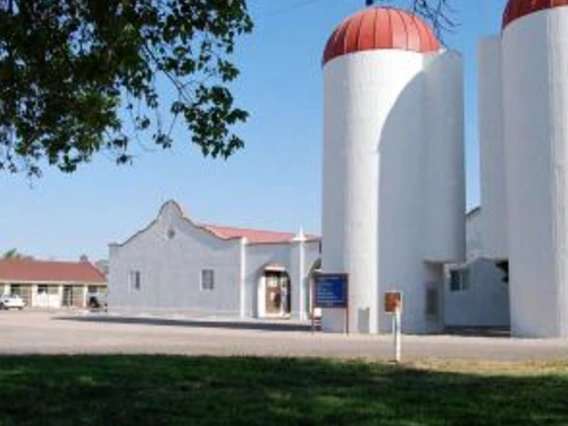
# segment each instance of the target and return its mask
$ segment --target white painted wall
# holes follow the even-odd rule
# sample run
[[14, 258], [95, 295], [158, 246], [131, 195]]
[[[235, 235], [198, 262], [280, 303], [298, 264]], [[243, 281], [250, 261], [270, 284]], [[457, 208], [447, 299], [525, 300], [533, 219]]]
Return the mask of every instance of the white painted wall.
[[475, 260], [478, 258], [483, 257], [484, 253], [484, 242], [483, 235], [485, 221], [483, 217], [484, 211], [480, 206], [467, 213], [466, 218], [466, 262], [470, 262]]
[[446, 51], [425, 56], [426, 70], [426, 99], [424, 105], [426, 126], [428, 137], [422, 139], [424, 154], [424, 165], [423, 194], [424, 206], [422, 214], [424, 221], [423, 229], [424, 235], [424, 259], [429, 262], [444, 263], [464, 261], [465, 255], [465, 174], [464, 133], [463, 62], [461, 54], [454, 51]]
[[33, 307], [50, 308], [48, 309], [56, 308], [60, 308], [62, 300], [61, 295], [57, 294], [46, 294], [48, 293], [40, 294], [35, 294], [35, 292], [32, 296], [33, 302]]
[[481, 204], [483, 208], [483, 220], [482, 229], [485, 251], [484, 256], [491, 259], [508, 259], [507, 236], [507, 207], [506, 184], [505, 149], [503, 122], [503, 101], [501, 43], [501, 35], [485, 38], [480, 41], [478, 51], [479, 66], [478, 77], [478, 89], [479, 97], [478, 101], [481, 187]]
[[[109, 309], [114, 312], [133, 313], [148, 313], [177, 312], [198, 315], [225, 315], [240, 316], [241, 239], [221, 240], [208, 232], [196, 227], [183, 217], [179, 207], [171, 202], [163, 206], [157, 219], [147, 228], [137, 234], [123, 245], [111, 245], [109, 260]], [[214, 269], [215, 290], [211, 291], [201, 290], [201, 269]], [[129, 272], [138, 269], [141, 273], [141, 290], [137, 291], [131, 288], [129, 280]], [[173, 229], [175, 233], [173, 240], [167, 237], [168, 229]]]
[[502, 281], [503, 272], [495, 266], [495, 261], [479, 258], [471, 262], [460, 266], [469, 270], [469, 288], [463, 291], [454, 292], [450, 291], [449, 278], [447, 282], [445, 299], [445, 318], [446, 326], [487, 327], [506, 327], [510, 326], [509, 307], [509, 295], [508, 284]]
[[[510, 323], [509, 296], [509, 285], [503, 281], [503, 272], [496, 266], [494, 261], [481, 257], [484, 250], [482, 237], [483, 227], [485, 223], [483, 216], [486, 212], [482, 209], [477, 208], [467, 215], [467, 261], [462, 264], [450, 265], [447, 269], [445, 291], [445, 326], [490, 327], [508, 327]], [[469, 269], [469, 288], [463, 291], [455, 292], [450, 291], [449, 269]]]
[[567, 124], [568, 102], [568, 7], [557, 7], [526, 16], [510, 24], [503, 33], [504, 118], [506, 163], [507, 170], [508, 228], [511, 289], [511, 318], [512, 334], [519, 336], [550, 337], [568, 337], [568, 169], [568, 128]]
[[[324, 68], [324, 98], [323, 227], [323, 272], [347, 272], [350, 276], [350, 331], [368, 333], [390, 330], [392, 319], [382, 312], [384, 291], [401, 290], [404, 294], [403, 331], [418, 333], [441, 330], [443, 323], [443, 311], [435, 319], [426, 315], [426, 294], [428, 288], [435, 287], [442, 301], [443, 295], [443, 269], [440, 263], [427, 263], [427, 256], [436, 261], [459, 260], [464, 255], [463, 216], [465, 207], [463, 181], [463, 110], [461, 104], [461, 75], [461, 59], [452, 53], [445, 53], [437, 59], [414, 52], [394, 50], [375, 50], [341, 56], [327, 63]], [[345, 324], [342, 310], [323, 310], [322, 326], [325, 331], [342, 332]], [[441, 219], [426, 211], [429, 207], [440, 210]], [[429, 117], [443, 122], [429, 128]], [[433, 103], [440, 111], [430, 111]], [[441, 225], [446, 220], [449, 231]]]

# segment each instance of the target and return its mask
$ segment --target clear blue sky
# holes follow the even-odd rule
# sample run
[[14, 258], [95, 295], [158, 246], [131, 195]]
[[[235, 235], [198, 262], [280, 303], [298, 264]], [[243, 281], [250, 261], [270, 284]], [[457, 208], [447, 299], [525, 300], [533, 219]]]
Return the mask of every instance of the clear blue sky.
[[[187, 133], [177, 132], [177, 147], [171, 151], [140, 154], [133, 165], [118, 167], [101, 155], [72, 175], [63, 174], [54, 169], [45, 171], [41, 179], [30, 182], [25, 176], [0, 174], [0, 253], [14, 247], [23, 252], [41, 258], [76, 260], [83, 252], [93, 260], [107, 257], [108, 242], [122, 242], [153, 219], [162, 203], [169, 199], [176, 199], [196, 221], [238, 226], [295, 231], [302, 225], [309, 232], [320, 232], [322, 121], [322, 75], [320, 65], [322, 50], [329, 34], [341, 20], [364, 6], [365, 0], [249, 0], [249, 7], [256, 24], [254, 34], [240, 41], [236, 59], [243, 75], [234, 87], [238, 103], [252, 113], [251, 119], [240, 132], [246, 141], [246, 148], [227, 161], [203, 159], [196, 148], [190, 147]], [[479, 203], [476, 92], [476, 63], [477, 41], [481, 36], [498, 32], [505, 0], [453, 0], [460, 26], [454, 34], [446, 34], [447, 45], [463, 52], [466, 70], [466, 121], [468, 208]], [[394, 0], [387, 3], [407, 6], [412, 0]]]

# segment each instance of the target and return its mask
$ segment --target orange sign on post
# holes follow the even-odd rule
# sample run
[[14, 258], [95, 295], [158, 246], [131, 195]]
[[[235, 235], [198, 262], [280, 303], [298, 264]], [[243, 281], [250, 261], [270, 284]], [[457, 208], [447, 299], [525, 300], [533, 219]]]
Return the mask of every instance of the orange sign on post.
[[393, 332], [394, 356], [394, 361], [398, 363], [401, 361], [401, 338], [402, 334], [401, 329], [401, 316], [403, 307], [402, 292], [391, 291], [389, 292], [385, 292], [384, 301], [384, 308], [386, 313], [392, 314]]
[[390, 291], [392, 292], [385, 292], [384, 303], [385, 312], [387, 313], [394, 314], [397, 310], [402, 313], [402, 293], [400, 292]]

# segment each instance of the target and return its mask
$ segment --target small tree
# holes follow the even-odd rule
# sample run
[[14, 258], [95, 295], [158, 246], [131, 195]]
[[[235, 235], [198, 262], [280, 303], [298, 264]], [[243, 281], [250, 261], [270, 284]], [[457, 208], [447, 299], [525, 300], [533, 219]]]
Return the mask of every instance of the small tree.
[[33, 257], [25, 255], [19, 252], [16, 248], [12, 248], [4, 253], [1, 258], [3, 259], [10, 260], [18, 259], [19, 260], [25, 259], [26, 260], [33, 259]]

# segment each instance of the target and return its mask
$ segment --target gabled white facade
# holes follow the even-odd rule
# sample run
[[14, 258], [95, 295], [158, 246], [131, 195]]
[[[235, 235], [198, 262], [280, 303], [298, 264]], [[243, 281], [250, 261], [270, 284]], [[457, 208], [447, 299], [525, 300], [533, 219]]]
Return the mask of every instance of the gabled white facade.
[[[270, 316], [265, 309], [265, 274], [268, 269], [282, 270], [289, 276], [290, 288], [291, 318], [307, 319], [309, 311], [309, 283], [314, 264], [319, 260], [319, 240], [309, 240], [301, 235], [289, 243], [273, 244], [251, 244], [244, 238], [221, 238], [202, 226], [197, 225], [185, 216], [177, 203], [170, 201], [162, 207], [157, 218], [144, 229], [122, 244], [111, 244], [109, 258], [109, 311], [125, 314], [181, 314], [195, 316], [261, 317]], [[213, 289], [203, 287], [203, 270], [213, 271]]]

